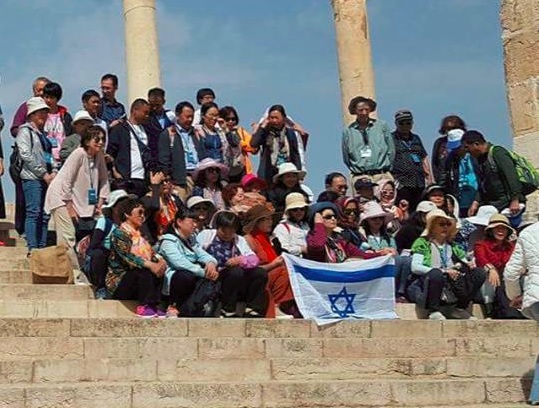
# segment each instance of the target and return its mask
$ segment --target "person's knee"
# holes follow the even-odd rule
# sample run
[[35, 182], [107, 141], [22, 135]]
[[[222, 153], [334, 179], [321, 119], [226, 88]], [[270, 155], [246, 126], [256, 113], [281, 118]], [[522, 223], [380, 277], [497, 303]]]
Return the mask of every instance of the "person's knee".
[[442, 282], [444, 279], [444, 275], [442, 270], [437, 268], [435, 268], [428, 272], [429, 281], [430, 279], [431, 283], [433, 281], [437, 281]]
[[258, 281], [262, 281], [267, 282], [268, 276], [267, 271], [266, 271], [262, 268], [257, 267], [257, 268], [252, 269], [250, 272], [251, 275], [253, 280]]
[[487, 275], [485, 270], [482, 268], [475, 268], [473, 269], [472, 269], [471, 273], [474, 281], [478, 283], [481, 283], [485, 282], [486, 278]]

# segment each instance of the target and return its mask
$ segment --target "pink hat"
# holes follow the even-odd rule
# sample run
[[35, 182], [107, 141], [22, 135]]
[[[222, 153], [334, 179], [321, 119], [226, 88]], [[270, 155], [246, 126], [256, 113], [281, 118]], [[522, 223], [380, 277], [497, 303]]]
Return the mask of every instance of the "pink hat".
[[265, 190], [267, 188], [267, 184], [266, 181], [258, 177], [254, 174], [247, 174], [242, 177], [241, 182], [242, 187], [246, 187], [250, 184], [256, 183], [260, 185], [261, 189], [261, 190]]

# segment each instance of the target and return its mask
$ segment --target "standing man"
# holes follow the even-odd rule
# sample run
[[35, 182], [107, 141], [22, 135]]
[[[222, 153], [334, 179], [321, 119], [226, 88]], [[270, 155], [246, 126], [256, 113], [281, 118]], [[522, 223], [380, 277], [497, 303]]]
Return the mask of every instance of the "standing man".
[[84, 92], [81, 97], [83, 109], [93, 118], [94, 124], [99, 126], [104, 129], [106, 138], [107, 141], [108, 137], [108, 128], [107, 123], [103, 119], [99, 117], [99, 113], [101, 105], [100, 97], [97, 91], [91, 89]]
[[210, 88], [202, 88], [197, 91], [196, 97], [197, 103], [200, 107], [196, 110], [194, 114], [194, 120], [193, 122], [195, 127], [200, 125], [201, 119], [201, 110], [200, 108], [203, 104], [215, 101], [216, 97], [214, 91]]
[[351, 172], [351, 185], [354, 186], [355, 181], [361, 176], [372, 176], [374, 183], [383, 178], [393, 180], [392, 176], [389, 172], [395, 157], [395, 147], [389, 126], [382, 120], [371, 118], [370, 114], [376, 110], [377, 103], [372, 99], [361, 96], [357, 96], [351, 100], [348, 108], [350, 114], [356, 115], [356, 120], [344, 129], [342, 137], [342, 153], [344, 162]]
[[391, 172], [396, 181], [397, 191], [396, 203], [405, 200], [409, 203], [409, 207], [413, 212], [421, 199], [425, 186], [433, 183], [428, 156], [420, 137], [412, 132], [413, 124], [413, 114], [408, 110], [400, 110], [395, 113], [395, 122], [396, 130], [392, 133], [395, 150], [395, 157]]
[[[13, 137], [17, 137], [18, 129], [22, 124], [26, 123], [27, 111], [26, 101], [20, 105], [15, 114], [10, 128], [10, 132]], [[47, 78], [42, 76], [35, 79], [32, 85], [33, 97], [43, 97], [43, 90], [46, 84], [51, 81]]]
[[462, 137], [462, 143], [467, 152], [478, 160], [478, 193], [476, 199], [472, 204], [467, 215], [471, 216], [475, 214], [480, 205], [494, 205], [500, 212], [508, 217], [513, 227], [519, 227], [525, 207], [526, 198], [523, 192], [523, 187], [520, 181], [512, 158], [507, 150], [500, 146], [494, 146], [486, 140], [480, 132], [473, 130], [468, 130]]
[[148, 91], [148, 101], [150, 105], [150, 116], [148, 122], [144, 124], [144, 128], [148, 136], [149, 141], [148, 144], [154, 161], [158, 161], [158, 150], [159, 136], [162, 131], [174, 125], [176, 118], [173, 112], [164, 108], [165, 102], [165, 91], [160, 88], [153, 88]]
[[108, 73], [101, 78], [101, 87], [102, 95], [100, 111], [98, 116], [102, 118], [108, 125], [109, 129], [111, 129], [125, 120], [126, 114], [124, 105], [117, 101], [115, 97], [118, 87], [118, 78], [116, 75]]
[[148, 192], [147, 183], [149, 172], [153, 170], [154, 165], [148, 145], [148, 137], [142, 125], [149, 120], [150, 106], [146, 100], [139, 98], [132, 103], [130, 110], [130, 116], [128, 120], [120, 123], [111, 130], [106, 153], [114, 159], [113, 176], [116, 182], [116, 186], [125, 190], [129, 193], [142, 197]]

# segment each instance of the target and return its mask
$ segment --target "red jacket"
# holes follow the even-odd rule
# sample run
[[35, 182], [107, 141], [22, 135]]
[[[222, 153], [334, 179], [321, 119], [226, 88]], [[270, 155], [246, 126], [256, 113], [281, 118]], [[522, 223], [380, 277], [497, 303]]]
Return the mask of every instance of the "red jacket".
[[[325, 228], [322, 223], [315, 223], [313, 229], [311, 229], [307, 236], [307, 251], [306, 258], [312, 260], [320, 262], [328, 262], [326, 248], [327, 240], [327, 236]], [[345, 253], [347, 258], [355, 258], [370, 259], [379, 256], [378, 254], [364, 251], [347, 241], [342, 237], [337, 237], [337, 244], [341, 246]]]
[[477, 242], [474, 247], [474, 252], [476, 263], [478, 267], [483, 267], [487, 264], [493, 265], [498, 271], [502, 271], [512, 254], [515, 247], [515, 242], [504, 242], [500, 245], [493, 239], [486, 238]]

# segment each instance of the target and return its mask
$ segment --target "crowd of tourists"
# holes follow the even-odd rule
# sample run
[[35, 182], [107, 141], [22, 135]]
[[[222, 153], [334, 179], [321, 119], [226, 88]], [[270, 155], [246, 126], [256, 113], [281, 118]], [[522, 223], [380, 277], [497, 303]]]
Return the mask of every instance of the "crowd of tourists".
[[[81, 94], [81, 107], [72, 114], [61, 104], [62, 86], [42, 76], [33, 82], [33, 95], [20, 105], [9, 130], [15, 140], [10, 169], [16, 188], [16, 229], [26, 239], [29, 258], [35, 250], [47, 246], [49, 219], [53, 219], [57, 242], [66, 244], [77, 284], [92, 284], [99, 299], [137, 300], [137, 314], [142, 317], [171, 317], [196, 315], [196, 298], [204, 290], [215, 290], [216, 317], [241, 317], [301, 318], [282, 253], [331, 264], [389, 255], [395, 258], [395, 301], [414, 303], [425, 309], [432, 320], [475, 318], [469, 312], [472, 302], [481, 304], [488, 318], [539, 317], [539, 223], [527, 226], [522, 222], [529, 190], [519, 177], [510, 150], [491, 144], [479, 131], [469, 130], [461, 116], [444, 116], [430, 158], [419, 135], [413, 133], [414, 115], [408, 110], [396, 111], [392, 125], [374, 117], [377, 102], [361, 95], [350, 100], [349, 113], [356, 118], [342, 133], [342, 156], [349, 173], [332, 172], [325, 177], [325, 190], [316, 195], [306, 184], [309, 133], [278, 104], [271, 106], [257, 123], [243, 128], [236, 107], [218, 105], [215, 92], [209, 88], [198, 90], [195, 104], [181, 100], [172, 111], [165, 108], [165, 90], [158, 88], [149, 89], [146, 99], [135, 99], [127, 110], [116, 98], [119, 78], [109, 73], [101, 78], [101, 93], [89, 89]], [[258, 171], [250, 159], [259, 154]]]

